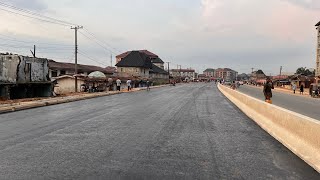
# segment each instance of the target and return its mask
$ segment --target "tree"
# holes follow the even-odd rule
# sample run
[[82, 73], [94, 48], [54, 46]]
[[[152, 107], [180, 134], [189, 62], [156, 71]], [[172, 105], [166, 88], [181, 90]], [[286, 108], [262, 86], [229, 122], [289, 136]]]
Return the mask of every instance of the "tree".
[[315, 71], [311, 71], [305, 67], [301, 67], [296, 70], [296, 74], [302, 74], [307, 76], [311, 75], [315, 75]]

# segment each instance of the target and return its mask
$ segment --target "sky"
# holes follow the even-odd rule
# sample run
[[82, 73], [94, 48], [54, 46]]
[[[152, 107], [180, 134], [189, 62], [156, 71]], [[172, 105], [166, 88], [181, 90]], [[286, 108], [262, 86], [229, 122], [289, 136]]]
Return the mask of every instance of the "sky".
[[[256, 70], [261, 69], [267, 74], [277, 75], [283, 65], [283, 72], [294, 72], [299, 67], [314, 68], [316, 59], [316, 33], [315, 24], [320, 21], [320, 0], [314, 0], [90, 0], [1, 0], [0, 2], [58, 19], [84, 26], [84, 30], [79, 30], [78, 38], [79, 46], [79, 63], [106, 66], [111, 64], [111, 54], [116, 55], [129, 50], [147, 49], [157, 54], [166, 62], [171, 62], [171, 68], [181, 64], [183, 68], [194, 68], [201, 73], [204, 69], [226, 67], [231, 68], [241, 73], [250, 73], [252, 67]], [[49, 58], [59, 61], [68, 62], [74, 62], [74, 31], [67, 26], [62, 26], [48, 23], [7, 12], [5, 7], [0, 6], [0, 51], [17, 53], [24, 55], [31, 55], [30, 51], [34, 43], [37, 47], [37, 56]], [[91, 39], [85, 38], [92, 34], [103, 43], [103, 47]]]

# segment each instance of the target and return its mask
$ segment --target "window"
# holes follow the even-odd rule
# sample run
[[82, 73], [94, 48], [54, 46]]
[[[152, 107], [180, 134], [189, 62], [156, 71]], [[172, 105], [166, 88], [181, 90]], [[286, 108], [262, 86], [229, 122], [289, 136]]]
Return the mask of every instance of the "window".
[[52, 71], [52, 75], [50, 76], [54, 77], [57, 77], [57, 71]]
[[66, 71], [61, 70], [60, 73], [60, 75], [65, 75], [66, 73]]

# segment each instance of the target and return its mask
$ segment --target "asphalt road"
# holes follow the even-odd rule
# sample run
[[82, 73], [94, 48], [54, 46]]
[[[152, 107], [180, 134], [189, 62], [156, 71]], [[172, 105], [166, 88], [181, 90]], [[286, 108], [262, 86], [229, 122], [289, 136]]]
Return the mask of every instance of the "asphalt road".
[[[298, 96], [285, 93], [277, 92], [278, 91], [273, 91], [273, 99], [272, 97], [273, 104], [284, 108], [315, 119], [320, 120], [320, 99], [311, 98], [302, 96]], [[246, 85], [242, 86], [240, 86], [239, 91], [256, 98], [264, 101], [264, 96], [262, 91], [263, 90], [258, 88]]]
[[238, 109], [221, 94], [213, 84], [198, 84], [182, 85], [127, 94], [123, 94], [40, 108], [0, 115], [0, 180], [27, 179], [147, 179], [209, 179], [320, 179], [320, 175], [314, 170], [264, 131]]

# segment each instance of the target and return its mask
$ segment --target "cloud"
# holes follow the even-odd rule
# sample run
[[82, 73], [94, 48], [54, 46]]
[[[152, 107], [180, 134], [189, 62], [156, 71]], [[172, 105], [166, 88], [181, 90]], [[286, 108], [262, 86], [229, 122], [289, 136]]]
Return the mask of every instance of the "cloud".
[[294, 4], [305, 8], [319, 10], [320, 8], [320, 1], [318, 0], [283, 0], [289, 2], [289, 3], [293, 3]]
[[46, 4], [39, 0], [11, 0], [4, 3], [10, 4], [14, 6], [19, 7], [25, 9], [41, 11], [46, 10], [48, 8]]

